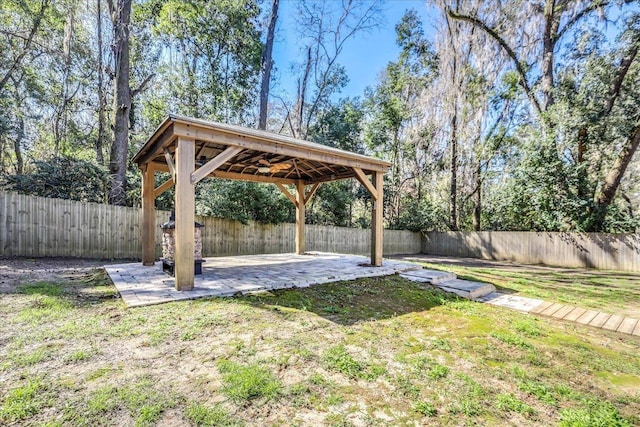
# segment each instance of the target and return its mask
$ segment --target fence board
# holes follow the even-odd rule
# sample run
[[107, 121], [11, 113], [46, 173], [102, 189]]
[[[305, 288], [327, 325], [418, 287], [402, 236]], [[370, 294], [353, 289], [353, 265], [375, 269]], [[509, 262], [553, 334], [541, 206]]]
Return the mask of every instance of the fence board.
[[[141, 259], [141, 209], [38, 197], [0, 191], [0, 255], [39, 257], [46, 256], [77, 257], [103, 259]], [[294, 253], [295, 224], [266, 224], [250, 222], [246, 225], [234, 220], [197, 216], [196, 220], [204, 224], [203, 235], [203, 255], [207, 257], [257, 254], [262, 253]], [[310, 225], [306, 227], [307, 250], [370, 255], [370, 230], [314, 225]], [[384, 251], [386, 255], [419, 253], [421, 249], [421, 234], [406, 231], [384, 230]], [[155, 255], [161, 257], [161, 224], [169, 220], [169, 212], [155, 211]]]
[[428, 232], [422, 241], [422, 252], [426, 254], [510, 261], [533, 264], [541, 264], [564, 267], [580, 267], [632, 271], [640, 271], [640, 234], [578, 233], [544, 232]]

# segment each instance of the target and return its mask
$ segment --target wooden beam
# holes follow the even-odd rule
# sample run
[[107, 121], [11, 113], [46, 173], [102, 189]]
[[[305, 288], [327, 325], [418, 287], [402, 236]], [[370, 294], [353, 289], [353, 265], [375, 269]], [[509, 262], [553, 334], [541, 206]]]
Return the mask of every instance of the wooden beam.
[[290, 192], [284, 185], [280, 183], [276, 183], [276, 185], [287, 198], [297, 207], [298, 205], [296, 199], [296, 197], [292, 194]]
[[356, 177], [355, 172], [349, 171], [351, 172], [346, 172], [334, 175], [327, 175], [315, 178], [311, 178], [306, 180], [307, 184], [311, 184], [327, 182], [336, 181], [344, 179], [352, 178]]
[[154, 197], [157, 197], [156, 198], [166, 191], [174, 185], [174, 180], [173, 178], [169, 178], [169, 179], [159, 186], [154, 189]]
[[[273, 177], [265, 175], [244, 174], [240, 173], [230, 172], [217, 170], [210, 174], [211, 177], [219, 178], [223, 179], [240, 180], [265, 183], [274, 183], [278, 182], [283, 184], [294, 185], [298, 180], [277, 177]], [[160, 164], [154, 163], [156, 170], [164, 172], [170, 172], [166, 164]]]
[[175, 168], [173, 159], [170, 152], [168, 148], [164, 148], [164, 154], [169, 171], [173, 179], [174, 178], [175, 180], [176, 174], [176, 168]]
[[182, 136], [219, 144], [240, 146], [247, 149], [306, 160], [316, 161], [322, 163], [339, 165], [349, 167], [357, 167], [368, 170], [385, 172], [388, 168], [388, 162], [369, 160], [364, 156], [348, 153], [339, 153], [334, 149], [310, 144], [304, 141], [289, 142], [285, 142], [283, 137], [276, 135], [268, 139], [252, 134], [239, 134], [211, 128], [205, 125], [180, 123], [176, 122], [173, 127], [173, 132], [178, 136]]
[[142, 255], [142, 261], [143, 265], [148, 266], [154, 265], [155, 259], [155, 198], [154, 185], [155, 171], [152, 163], [148, 163], [142, 166]]
[[296, 254], [301, 255], [305, 253], [305, 185], [304, 181], [298, 181], [296, 184], [296, 232], [295, 238]]
[[191, 176], [191, 182], [194, 184], [198, 182], [203, 179], [218, 168], [244, 150], [243, 148], [234, 146], [229, 146], [229, 147], [195, 171]]
[[195, 210], [195, 187], [190, 180], [195, 168], [195, 139], [179, 137], [176, 150], [175, 219], [175, 265], [174, 270], [176, 291], [187, 291], [194, 289], [194, 232]]
[[378, 200], [378, 191], [360, 168], [353, 167], [353, 171], [357, 174], [355, 175], [358, 180], [369, 192], [374, 200]]
[[305, 199], [305, 203], [306, 205], [316, 192], [322, 183], [315, 183], [312, 187], [310, 191], [306, 194]]
[[372, 180], [378, 195], [377, 199], [372, 201], [371, 226], [371, 264], [375, 266], [382, 266], [383, 248], [383, 173], [377, 172], [372, 173]]
[[211, 174], [217, 178], [251, 181], [253, 182], [274, 183], [278, 183], [285, 184], [294, 185], [297, 181], [292, 179], [275, 177], [264, 175], [244, 174], [222, 171], [216, 171]]

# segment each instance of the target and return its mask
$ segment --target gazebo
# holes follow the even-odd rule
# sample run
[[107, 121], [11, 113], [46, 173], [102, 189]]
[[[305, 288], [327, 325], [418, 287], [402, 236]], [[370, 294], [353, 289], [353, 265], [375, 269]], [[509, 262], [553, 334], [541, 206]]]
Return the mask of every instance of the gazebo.
[[[368, 190], [372, 197], [371, 228], [371, 265], [381, 266], [383, 250], [383, 175], [390, 166], [388, 162], [311, 142], [259, 130], [190, 118], [170, 115], [157, 129], [133, 158], [142, 171], [142, 265], [155, 265], [155, 198], [175, 185], [175, 288], [182, 291], [192, 290], [194, 286], [194, 248], [195, 184], [206, 177], [242, 180], [275, 184], [296, 207], [295, 249], [297, 254], [305, 253], [305, 207], [320, 185], [325, 182], [350, 178], [355, 178]], [[155, 188], [155, 171], [170, 173], [171, 178]]]

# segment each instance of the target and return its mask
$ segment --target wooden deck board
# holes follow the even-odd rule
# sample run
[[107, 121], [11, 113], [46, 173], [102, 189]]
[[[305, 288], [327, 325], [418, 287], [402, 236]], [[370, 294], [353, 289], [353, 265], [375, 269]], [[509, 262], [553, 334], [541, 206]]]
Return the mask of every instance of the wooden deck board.
[[624, 319], [624, 317], [619, 315], [612, 315], [604, 324], [601, 328], [616, 331]]
[[595, 317], [598, 313], [597, 311], [591, 310], [587, 310], [575, 321], [578, 323], [585, 324], [585, 325], [590, 323]]
[[576, 308], [566, 315], [563, 320], [571, 321], [574, 322], [588, 310], [578, 307], [576, 307]]
[[553, 314], [552, 317], [560, 319], [563, 319], [572, 311], [577, 307], [566, 305], [560, 309]]
[[593, 319], [589, 324], [590, 326], [597, 327], [601, 328], [607, 321], [611, 316], [611, 315], [607, 313], [599, 312]]
[[551, 302], [547, 302], [545, 301], [530, 311], [530, 313], [535, 314], [539, 314], [546, 309], [552, 305], [552, 303]]
[[551, 316], [559, 310], [564, 307], [564, 305], [559, 303], [555, 303], [543, 310], [540, 314], [547, 316]]
[[627, 334], [633, 334], [633, 331], [638, 321], [637, 319], [628, 318], [624, 318], [617, 330], [619, 332]]

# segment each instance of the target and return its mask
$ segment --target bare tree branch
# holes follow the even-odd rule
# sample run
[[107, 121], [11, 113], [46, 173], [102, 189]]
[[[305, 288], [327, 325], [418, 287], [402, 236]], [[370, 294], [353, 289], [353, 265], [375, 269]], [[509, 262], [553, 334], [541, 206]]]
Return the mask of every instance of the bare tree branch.
[[520, 78], [520, 83], [536, 111], [540, 114], [542, 113], [541, 106], [528, 82], [527, 75], [525, 68], [519, 59], [516, 53], [502, 37], [498, 34], [496, 30], [490, 27], [485, 23], [476, 17], [459, 14], [450, 9], [447, 9], [447, 13], [451, 18], [468, 22], [478, 27], [484, 31], [496, 41], [505, 51], [512, 60], [516, 68], [516, 70]]
[[14, 60], [12, 64], [7, 71], [0, 82], [0, 92], [4, 87], [12, 74], [22, 61], [27, 54], [35, 36], [39, 28], [45, 13], [49, 5], [49, 0], [43, 0], [41, 4], [40, 9], [34, 20], [29, 34], [25, 41], [21, 52]]
[[131, 91], [131, 97], [134, 98], [138, 95], [143, 91], [144, 91], [146, 87], [155, 76], [154, 72], [145, 78], [137, 88]]
[[630, 49], [622, 60], [619, 68], [614, 79], [611, 84], [608, 97], [605, 101], [604, 115], [608, 115], [611, 111], [618, 97], [624, 81], [633, 62], [637, 56], [640, 43], [640, 32], [635, 32]]
[[583, 18], [590, 13], [600, 8], [607, 6], [610, 2], [607, 0], [594, 0], [594, 1], [572, 17], [557, 33], [554, 37], [553, 40], [554, 43], [561, 39], [565, 33], [567, 31]]

